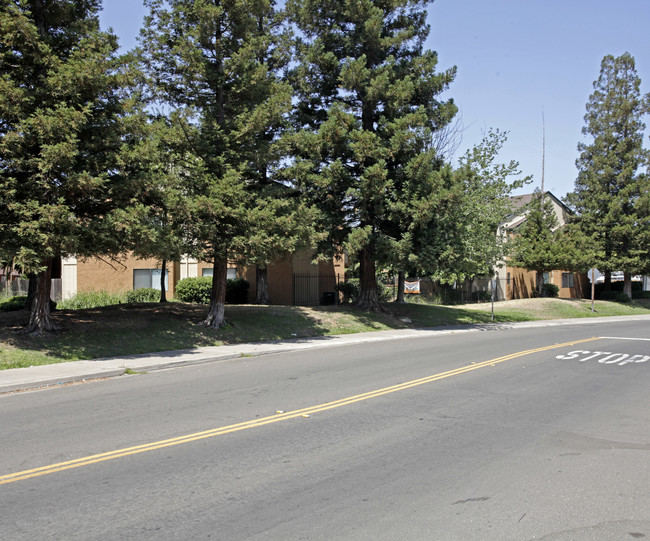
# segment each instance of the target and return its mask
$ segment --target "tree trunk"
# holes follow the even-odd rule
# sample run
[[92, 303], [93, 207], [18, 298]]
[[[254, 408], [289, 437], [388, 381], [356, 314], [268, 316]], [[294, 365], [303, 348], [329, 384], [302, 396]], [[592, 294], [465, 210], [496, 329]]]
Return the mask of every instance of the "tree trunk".
[[624, 272], [624, 286], [623, 291], [631, 300], [632, 298], [632, 282], [631, 278], [632, 278], [631, 274], [627, 272]]
[[376, 277], [375, 261], [373, 251], [369, 245], [361, 250], [359, 259], [360, 261], [360, 273], [359, 294], [357, 299], [355, 305], [364, 310], [375, 311], [383, 311], [379, 301]]
[[258, 265], [256, 268], [256, 304], [266, 305], [270, 305], [270, 299], [268, 287], [268, 274], [267, 267], [263, 267], [263, 268]]
[[225, 304], [226, 290], [227, 268], [227, 259], [225, 258], [215, 258], [214, 264], [212, 284], [211, 295], [208, 313], [202, 324], [211, 328], [218, 329], [225, 325]]
[[33, 279], [35, 283], [34, 288], [34, 295], [31, 302], [30, 309], [30, 319], [26, 329], [27, 333], [32, 333], [36, 335], [41, 335], [47, 332], [59, 329], [52, 322], [50, 314], [51, 302], [50, 304], [51, 282], [52, 258], [43, 261], [46, 269], [35, 275]]
[[27, 304], [27, 308], [31, 309], [33, 299], [36, 295], [36, 287], [37, 281], [36, 283], [37, 276], [33, 273], [28, 273], [28, 287]]
[[544, 292], [543, 286], [544, 284], [544, 275], [543, 271], [537, 271], [537, 275], [538, 295], [540, 297], [542, 297]]
[[405, 271], [401, 270], [398, 273], [398, 280], [396, 296], [395, 303], [404, 304], [405, 302], [405, 295], [404, 291], [405, 287]]
[[167, 302], [166, 295], [165, 283], [166, 267], [167, 262], [164, 258], [161, 263], [161, 275], [160, 288], [161, 294], [159, 302], [163, 303]]
[[611, 276], [611, 271], [607, 270], [606, 270], [604, 274], [604, 281], [603, 290], [608, 292], [611, 291], [611, 283], [612, 285]]

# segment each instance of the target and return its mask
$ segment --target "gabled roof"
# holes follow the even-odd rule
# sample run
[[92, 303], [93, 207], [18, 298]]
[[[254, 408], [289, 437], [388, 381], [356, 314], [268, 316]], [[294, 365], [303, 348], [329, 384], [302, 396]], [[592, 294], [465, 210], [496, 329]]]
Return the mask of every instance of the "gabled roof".
[[[507, 217], [503, 225], [510, 229], [516, 229], [525, 222], [527, 218], [525, 210], [527, 205], [531, 202], [535, 194], [533, 193], [515, 196], [511, 196], [510, 200], [513, 212]], [[546, 190], [545, 196], [549, 197], [555, 204], [568, 214], [574, 214], [569, 207], [568, 207], [559, 199], [550, 192]]]
[[[509, 197], [514, 211], [522, 208], [526, 206], [532, 199], [535, 194], [533, 193], [514, 196]], [[549, 197], [559, 206], [563, 208], [567, 213], [572, 213], [571, 209], [565, 205], [562, 201], [549, 191], [545, 191], [545, 195]]]

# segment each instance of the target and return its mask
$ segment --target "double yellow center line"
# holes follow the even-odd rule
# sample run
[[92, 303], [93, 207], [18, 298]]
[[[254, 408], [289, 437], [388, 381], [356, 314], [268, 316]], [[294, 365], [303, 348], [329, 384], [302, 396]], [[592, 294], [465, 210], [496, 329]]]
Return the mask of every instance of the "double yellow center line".
[[303, 417], [404, 390], [507, 361], [516, 358], [545, 351], [574, 345], [600, 339], [595, 337], [591, 338], [547, 346], [514, 353], [486, 361], [469, 365], [456, 369], [384, 388], [302, 409], [279, 413], [274, 415], [173, 438], [84, 457], [37, 468], [0, 476], [0, 485], [11, 483], [119, 458], [192, 442], [275, 423], [299, 417]]

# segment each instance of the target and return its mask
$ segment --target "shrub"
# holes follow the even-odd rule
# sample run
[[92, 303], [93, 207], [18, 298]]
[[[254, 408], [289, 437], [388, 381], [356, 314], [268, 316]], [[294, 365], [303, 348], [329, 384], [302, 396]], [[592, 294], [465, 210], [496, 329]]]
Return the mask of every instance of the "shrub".
[[139, 289], [127, 291], [125, 299], [127, 303], [140, 303], [157, 302], [160, 300], [161, 294], [160, 290], [152, 288], [139, 288]]
[[212, 282], [212, 277], [195, 277], [193, 278], [186, 278], [179, 281], [176, 286], [176, 291], [175, 295], [180, 301], [190, 303], [209, 304]]
[[[175, 295], [180, 301], [190, 303], [209, 304], [212, 285], [212, 277], [198, 277], [196, 278], [186, 278], [178, 282]], [[247, 304], [248, 292], [250, 285], [246, 280], [239, 278], [237, 279], [229, 279], [226, 283], [226, 303], [231, 304]]]
[[8, 298], [0, 303], [0, 312], [7, 312], [20, 310], [26, 308], [27, 304], [27, 296], [17, 296]]
[[443, 295], [439, 292], [433, 292], [430, 296], [429, 301], [431, 304], [438, 305], [442, 305], [444, 304], [444, 300]]
[[484, 291], [473, 291], [471, 295], [472, 301], [477, 302], [490, 302], [492, 298], [491, 292], [486, 290], [482, 290]]
[[617, 292], [614, 299], [616, 302], [623, 303], [628, 303], [631, 301], [630, 297], [626, 294], [621, 292]]
[[226, 303], [231, 304], [246, 304], [248, 301], [248, 292], [250, 285], [247, 281], [241, 278], [237, 278], [235, 279], [228, 279], [226, 283]]
[[[345, 282], [340, 282], [335, 289], [343, 294], [342, 304], [354, 303], [357, 299], [360, 291], [359, 280], [358, 278], [352, 278]], [[381, 283], [377, 283], [377, 290], [379, 301], [384, 303], [389, 302], [393, 299], [393, 292], [391, 288], [386, 286]]]
[[550, 283], [545, 283], [542, 287], [543, 296], [545, 297], [549, 297], [556, 298], [559, 296], [559, 288], [557, 285]]
[[[604, 300], [603, 294], [609, 295], [607, 300], [614, 300], [615, 296], [609, 293], [623, 292], [624, 285], [624, 281], [616, 281], [611, 283], [610, 287], [611, 291], [607, 294], [606, 292], [604, 283], [597, 283], [595, 286], [595, 291], [596, 297]], [[638, 293], [642, 293], [643, 283], [639, 281], [633, 281], [631, 285], [633, 297], [637, 297]]]
[[615, 298], [616, 292], [612, 291], [609, 291], [603, 290], [602, 287], [600, 291], [596, 290], [596, 298], [602, 300], [612, 300]]
[[377, 287], [379, 301], [383, 303], [391, 302], [393, 299], [393, 292], [391, 288], [383, 284], [379, 283], [378, 282]]
[[350, 280], [343, 282], [338, 283], [335, 289], [343, 295], [342, 304], [347, 304], [355, 301], [358, 295], [359, 291], [358, 279], [350, 279]]
[[[405, 302], [412, 304], [434, 304], [435, 300], [433, 296], [429, 295], [405, 293]], [[391, 295], [391, 299], [393, 298]]]
[[607, 300], [611, 301], [615, 300], [617, 295], [620, 292], [614, 291], [607, 291], [602, 289], [599, 291], [601, 292], [596, 294], [597, 298], [601, 300]]
[[650, 299], [650, 291], [640, 291], [634, 294], [635, 299], [636, 298], [641, 299]]
[[[464, 289], [457, 289], [449, 284], [441, 284], [439, 286], [433, 295], [436, 301], [436, 304], [447, 305], [463, 304], [469, 301], [471, 297], [467, 293]], [[488, 299], [491, 300], [491, 295]], [[490, 295], [489, 291], [487, 295]]]
[[111, 293], [104, 291], [90, 291], [88, 292], [80, 292], [70, 299], [62, 301], [57, 305], [59, 309], [75, 310], [82, 309], [88, 309], [112, 305], [120, 304], [125, 301], [125, 293]]

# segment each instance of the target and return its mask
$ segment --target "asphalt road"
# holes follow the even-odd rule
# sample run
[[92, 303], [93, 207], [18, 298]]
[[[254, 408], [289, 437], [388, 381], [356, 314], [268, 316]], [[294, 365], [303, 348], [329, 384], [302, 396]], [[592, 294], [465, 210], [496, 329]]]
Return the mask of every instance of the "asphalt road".
[[347, 346], [240, 359], [0, 397], [0, 539], [114, 540], [137, 539], [300, 540], [618, 540], [650, 538], [650, 329], [647, 323], [586, 324], [529, 329], [506, 329]]

